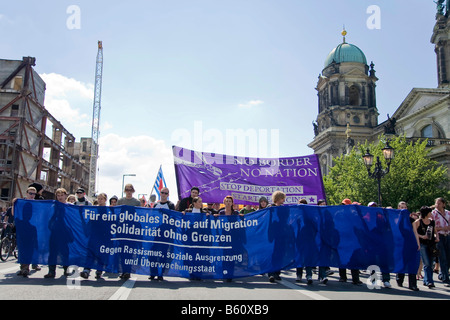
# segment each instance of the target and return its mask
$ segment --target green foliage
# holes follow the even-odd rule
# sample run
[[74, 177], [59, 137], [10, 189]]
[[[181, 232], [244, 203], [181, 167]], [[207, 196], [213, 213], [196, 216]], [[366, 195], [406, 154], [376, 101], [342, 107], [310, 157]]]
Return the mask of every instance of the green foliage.
[[[390, 144], [395, 150], [395, 157], [391, 164], [390, 172], [381, 179], [381, 190], [383, 206], [391, 206], [395, 209], [399, 201], [406, 201], [409, 205], [410, 210], [418, 210], [422, 205], [434, 205], [434, 199], [440, 196], [448, 197], [449, 193], [444, 186], [448, 183], [447, 168], [428, 158], [430, 150], [427, 146], [427, 140], [415, 142], [409, 142], [403, 137], [396, 137], [390, 140]], [[386, 162], [383, 156], [382, 150], [385, 146], [386, 137], [382, 136], [379, 143], [359, 145], [353, 149], [349, 155], [343, 155], [334, 159], [335, 165], [324, 179], [324, 183], [329, 205], [339, 205], [343, 199], [347, 198], [365, 205], [372, 201], [377, 202], [377, 181], [369, 177], [362, 157], [368, 148], [376, 161], [377, 155], [386, 169]]]

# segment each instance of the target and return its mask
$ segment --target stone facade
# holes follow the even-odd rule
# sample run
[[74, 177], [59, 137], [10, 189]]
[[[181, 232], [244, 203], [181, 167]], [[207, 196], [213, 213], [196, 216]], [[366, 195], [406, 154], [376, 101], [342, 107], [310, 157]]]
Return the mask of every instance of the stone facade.
[[315, 138], [309, 145], [320, 158], [323, 175], [328, 174], [329, 168], [333, 166], [332, 159], [348, 152], [351, 147], [360, 143], [369, 142], [376, 142], [381, 134], [393, 135], [403, 135], [410, 140], [428, 139], [428, 144], [431, 149], [430, 157], [448, 168], [450, 178], [450, 20], [448, 12], [446, 15], [436, 15], [437, 20], [431, 41], [436, 45], [436, 50], [438, 73], [438, 88], [414, 88], [388, 120], [378, 124], [378, 111], [376, 105], [376, 83], [378, 79], [375, 75], [374, 64], [367, 66], [359, 56], [353, 62], [351, 58], [326, 65], [319, 78], [317, 87], [319, 104], [319, 110], [317, 120], [314, 124]]

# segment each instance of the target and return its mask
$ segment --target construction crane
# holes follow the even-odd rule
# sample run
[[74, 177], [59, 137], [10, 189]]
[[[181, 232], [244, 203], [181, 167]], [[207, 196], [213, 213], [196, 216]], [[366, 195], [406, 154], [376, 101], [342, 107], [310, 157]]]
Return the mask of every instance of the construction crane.
[[99, 145], [98, 146], [101, 105], [102, 78], [103, 72], [103, 50], [102, 41], [98, 41], [98, 52], [96, 62], [95, 88], [94, 95], [93, 113], [92, 126], [92, 134], [90, 165], [89, 184], [88, 197], [94, 197], [96, 192], [96, 185], [97, 165]]

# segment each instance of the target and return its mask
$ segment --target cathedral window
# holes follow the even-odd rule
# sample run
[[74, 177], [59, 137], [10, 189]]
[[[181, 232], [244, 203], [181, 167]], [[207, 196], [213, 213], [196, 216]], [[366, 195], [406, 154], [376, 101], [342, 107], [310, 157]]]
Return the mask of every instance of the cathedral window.
[[433, 134], [432, 125], [428, 125], [422, 129], [421, 132], [421, 137], [426, 138], [433, 138]]
[[359, 106], [360, 104], [360, 93], [358, 87], [354, 86], [351, 86], [349, 90], [349, 104], [353, 106]]

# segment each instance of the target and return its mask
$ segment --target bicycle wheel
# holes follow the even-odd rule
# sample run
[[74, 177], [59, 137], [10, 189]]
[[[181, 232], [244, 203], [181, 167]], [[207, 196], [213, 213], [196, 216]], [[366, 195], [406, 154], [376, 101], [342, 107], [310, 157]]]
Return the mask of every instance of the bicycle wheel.
[[18, 251], [16, 239], [14, 237], [13, 244], [13, 253], [15, 258], [18, 259]]
[[11, 253], [11, 240], [6, 237], [2, 239], [0, 243], [0, 258], [2, 261], [6, 261], [9, 257]]

